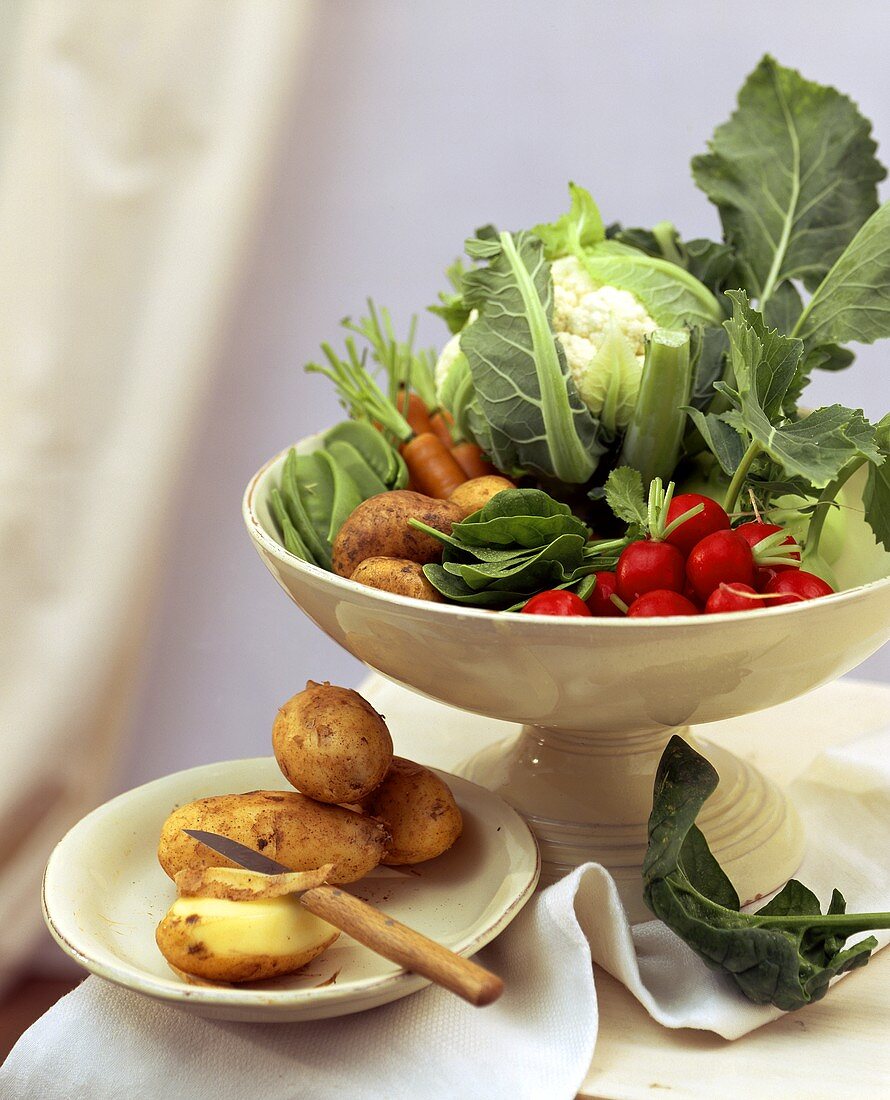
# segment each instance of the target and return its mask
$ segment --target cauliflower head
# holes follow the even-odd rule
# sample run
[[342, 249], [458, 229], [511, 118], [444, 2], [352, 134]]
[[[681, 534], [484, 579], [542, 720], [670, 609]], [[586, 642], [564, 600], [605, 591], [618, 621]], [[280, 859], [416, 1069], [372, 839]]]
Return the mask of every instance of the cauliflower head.
[[558, 339], [563, 347], [569, 368], [581, 398], [594, 415], [598, 416], [606, 429], [612, 432], [624, 429], [630, 420], [638, 395], [644, 359], [646, 339], [658, 326], [640, 301], [631, 292], [608, 285], [596, 284], [576, 256], [567, 256], [554, 261], [551, 266], [554, 295], [552, 324]]

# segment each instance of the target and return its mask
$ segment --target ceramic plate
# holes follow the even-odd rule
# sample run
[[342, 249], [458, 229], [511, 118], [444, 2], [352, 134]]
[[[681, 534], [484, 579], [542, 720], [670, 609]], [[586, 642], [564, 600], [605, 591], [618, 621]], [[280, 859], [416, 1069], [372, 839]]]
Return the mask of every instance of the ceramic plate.
[[[288, 1021], [318, 1019], [365, 1010], [400, 998], [427, 986], [430, 982], [391, 963], [342, 934], [332, 947], [295, 976], [228, 987], [190, 985], [171, 972], [155, 943], [155, 929], [177, 893], [157, 862], [156, 844], [163, 821], [176, 806], [210, 795], [259, 789], [287, 789], [273, 757], [216, 763], [176, 773], [127, 792], [91, 812], [64, 837], [50, 857], [44, 877], [43, 904], [46, 923], [59, 945], [86, 969], [122, 986], [208, 1017], [245, 1021]], [[348, 889], [400, 920], [468, 957], [495, 937], [516, 916], [533, 891], [540, 873], [537, 845], [526, 823], [504, 801], [480, 786], [450, 774], [439, 773], [450, 785], [464, 817], [464, 832], [452, 849], [441, 857], [407, 870], [381, 867]]]

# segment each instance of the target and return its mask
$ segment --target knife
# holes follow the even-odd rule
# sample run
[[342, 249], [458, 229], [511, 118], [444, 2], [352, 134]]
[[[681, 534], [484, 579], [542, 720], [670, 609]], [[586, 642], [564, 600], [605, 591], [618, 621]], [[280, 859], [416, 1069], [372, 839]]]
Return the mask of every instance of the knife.
[[[305, 908], [380, 955], [412, 971], [449, 990], [475, 1006], [483, 1006], [496, 1001], [503, 991], [503, 982], [498, 976], [403, 924], [336, 885], [325, 884], [294, 894]], [[247, 870], [268, 875], [292, 873], [292, 869], [235, 840], [210, 831], [185, 829], [183, 833]]]

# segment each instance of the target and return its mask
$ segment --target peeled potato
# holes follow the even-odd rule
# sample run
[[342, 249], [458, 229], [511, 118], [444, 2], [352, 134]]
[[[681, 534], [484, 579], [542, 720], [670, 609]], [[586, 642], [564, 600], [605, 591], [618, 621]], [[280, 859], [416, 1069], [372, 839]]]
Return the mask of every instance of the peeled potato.
[[499, 493], [517, 487], [508, 479], [495, 475], [490, 475], [470, 479], [459, 486], [448, 497], [449, 502], [460, 508], [463, 516], [468, 516], [480, 509]]
[[434, 858], [450, 848], [460, 835], [463, 825], [461, 813], [448, 786], [429, 769], [406, 759], [395, 757], [384, 782], [362, 801], [363, 810], [386, 824], [391, 835], [381, 862], [387, 865], [413, 864]]
[[319, 955], [337, 939], [339, 930], [302, 907], [294, 896], [281, 896], [242, 901], [207, 896], [197, 897], [183, 896], [176, 900], [157, 928], [156, 941], [161, 952], [174, 968], [210, 981], [240, 982], [265, 979], [295, 972]]
[[385, 851], [387, 832], [381, 824], [366, 816], [339, 806], [325, 805], [294, 791], [255, 791], [249, 793], [214, 796], [198, 800], [174, 810], [163, 825], [158, 852], [159, 863], [171, 878], [185, 868], [203, 868], [236, 865], [181, 831], [187, 828], [219, 833], [259, 851], [294, 871], [306, 871], [327, 864], [334, 865], [326, 881], [344, 883], [360, 879], [379, 863]]
[[392, 760], [392, 741], [384, 720], [369, 703], [353, 690], [309, 681], [305, 690], [294, 696], [280, 708], [273, 725], [272, 740], [274, 754], [285, 778], [302, 793], [325, 803], [356, 803], [383, 780]]

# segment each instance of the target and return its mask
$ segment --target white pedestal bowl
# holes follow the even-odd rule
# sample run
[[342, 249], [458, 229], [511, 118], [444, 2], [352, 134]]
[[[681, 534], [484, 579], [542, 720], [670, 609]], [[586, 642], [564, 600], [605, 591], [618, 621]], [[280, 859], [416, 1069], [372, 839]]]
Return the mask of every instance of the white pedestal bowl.
[[[616, 877], [632, 919], [643, 917], [640, 876], [655, 768], [666, 742], [674, 731], [689, 737], [688, 727], [755, 712], [808, 692], [854, 668], [890, 638], [890, 556], [877, 547], [861, 516], [852, 516], [849, 539], [867, 550], [857, 554], [857, 578], [846, 577], [843, 557], [835, 567], [841, 584], [867, 583], [815, 601], [742, 613], [671, 619], [555, 619], [544, 616], [508, 615], [412, 600], [364, 587], [296, 559], [276, 543], [268, 493], [279, 481], [284, 452], [265, 465], [248, 484], [243, 505], [245, 524], [262, 559], [291, 599], [329, 636], [377, 672], [430, 698], [486, 716], [525, 724], [521, 736], [483, 751], [464, 764], [463, 774], [499, 793], [527, 818], [540, 840], [545, 882], [590, 859], [604, 864]], [[702, 739], [696, 745], [714, 764], [722, 780], [699, 820], [714, 852], [745, 901], [776, 888], [797, 870], [805, 842], [797, 815], [781, 791], [747, 763]], [[806, 729], [776, 729], [776, 737], [806, 738]], [[429, 730], [429, 738], [448, 737], [447, 727]]]

